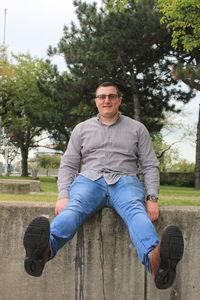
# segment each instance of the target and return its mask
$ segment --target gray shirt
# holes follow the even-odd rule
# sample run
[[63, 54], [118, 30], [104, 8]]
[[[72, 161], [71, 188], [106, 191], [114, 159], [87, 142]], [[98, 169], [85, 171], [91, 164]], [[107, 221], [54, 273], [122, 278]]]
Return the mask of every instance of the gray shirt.
[[143, 124], [126, 116], [120, 115], [117, 121], [111, 125], [102, 124], [98, 116], [82, 122], [75, 127], [70, 138], [67, 149], [62, 158], [60, 168], [58, 174], [58, 191], [59, 189], [58, 199], [69, 197], [68, 191], [70, 185], [78, 173], [94, 181], [103, 176], [108, 185], [116, 183], [121, 176], [128, 175], [136, 176], [138, 172], [138, 161], [144, 176], [144, 182], [147, 194], [153, 194], [158, 195], [159, 189], [159, 164], [152, 146], [149, 133]]

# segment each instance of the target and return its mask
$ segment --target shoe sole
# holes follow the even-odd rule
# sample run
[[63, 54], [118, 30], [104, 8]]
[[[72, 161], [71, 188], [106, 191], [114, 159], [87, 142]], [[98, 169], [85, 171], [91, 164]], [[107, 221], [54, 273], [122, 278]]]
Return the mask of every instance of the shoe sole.
[[160, 289], [166, 289], [170, 287], [173, 283], [175, 279], [176, 275], [176, 267], [178, 263], [181, 259], [183, 255], [184, 247], [184, 243], [182, 234], [180, 230], [177, 226], [168, 226], [164, 232], [162, 239], [161, 238], [160, 255], [161, 261], [160, 266], [156, 274], [155, 279], [155, 283], [157, 288]]
[[44, 267], [44, 262], [42, 258], [44, 253], [48, 246], [49, 242], [50, 231], [50, 227], [49, 220], [46, 218], [41, 216], [36, 218], [30, 223], [25, 232], [24, 238], [23, 241], [24, 247], [26, 251], [26, 256], [24, 260], [24, 267], [26, 271], [29, 275], [35, 276], [37, 277], [41, 275]]

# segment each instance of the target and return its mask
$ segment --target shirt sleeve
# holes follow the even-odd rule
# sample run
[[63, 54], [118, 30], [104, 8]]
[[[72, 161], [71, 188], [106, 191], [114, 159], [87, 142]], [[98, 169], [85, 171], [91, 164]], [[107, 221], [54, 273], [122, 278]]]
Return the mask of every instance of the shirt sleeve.
[[80, 168], [81, 156], [81, 150], [80, 137], [79, 130], [80, 126], [78, 125], [77, 125], [72, 132], [66, 151], [64, 154], [61, 159], [60, 167], [58, 173], [58, 199], [67, 198], [69, 198], [69, 188], [72, 182], [76, 176]]
[[160, 176], [159, 163], [152, 145], [151, 139], [148, 131], [145, 126], [141, 126], [138, 139], [138, 157], [142, 173], [144, 177], [144, 183], [147, 195], [151, 195], [153, 194], [157, 196], [158, 196], [160, 185]]

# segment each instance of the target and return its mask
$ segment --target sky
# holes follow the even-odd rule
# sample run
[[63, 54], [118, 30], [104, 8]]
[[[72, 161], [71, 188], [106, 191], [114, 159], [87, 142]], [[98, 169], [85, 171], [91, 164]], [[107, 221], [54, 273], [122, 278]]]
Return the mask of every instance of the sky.
[[[75, 8], [72, 0], [36, 0], [32, 1], [22, 0], [1, 0], [0, 5], [0, 45], [5, 41], [5, 44], [8, 48], [8, 52], [12, 52], [16, 54], [23, 53], [29, 53], [31, 56], [45, 59], [47, 56], [47, 50], [49, 45], [56, 46], [63, 34], [63, 29], [64, 25], [70, 25], [71, 21], [76, 22]], [[191, 143], [190, 138], [182, 138], [182, 130], [177, 128], [166, 136], [166, 141], [172, 143], [181, 140], [183, 141], [174, 145], [179, 150], [181, 157], [193, 162], [195, 161], [195, 145]], [[187, 126], [195, 129], [198, 119], [198, 113], [200, 102], [200, 92], [198, 92], [197, 96], [188, 104], [184, 106], [184, 114], [171, 117]], [[52, 61], [58, 66], [61, 71], [65, 70], [64, 60], [58, 57]], [[102, 0], [96, 0], [97, 4], [101, 6]], [[95, 2], [91, 0], [85, 1], [89, 3]], [[5, 16], [5, 8], [6, 10], [6, 19]]]

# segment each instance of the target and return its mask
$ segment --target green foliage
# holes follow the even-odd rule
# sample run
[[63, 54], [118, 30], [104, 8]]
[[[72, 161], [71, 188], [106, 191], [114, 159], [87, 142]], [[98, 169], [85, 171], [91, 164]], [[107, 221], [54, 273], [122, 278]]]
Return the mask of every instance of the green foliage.
[[200, 4], [199, 0], [157, 0], [158, 6], [162, 13], [163, 13], [163, 17], [161, 19], [161, 23], [167, 24], [167, 28], [170, 28], [172, 31], [172, 46], [176, 48], [181, 45], [184, 50], [191, 53], [191, 58], [186, 64], [180, 63], [178, 65], [175, 69], [173, 73], [174, 77], [178, 80], [181, 80], [191, 88], [194, 89], [200, 90], [200, 55], [199, 51], [200, 43]]
[[60, 164], [60, 155], [44, 154], [40, 154], [42, 155], [37, 155], [36, 159], [37, 163], [37, 169], [58, 169]]
[[161, 20], [162, 23], [168, 23], [167, 27], [172, 28], [172, 44], [176, 49], [179, 43], [182, 44], [185, 51], [191, 51], [195, 48], [200, 46], [200, 4], [199, 0], [157, 0], [159, 7], [164, 16]]
[[13, 76], [9, 76], [8, 74], [1, 74], [0, 106], [1, 126], [4, 127], [5, 131], [9, 138], [9, 140], [16, 148], [20, 148], [22, 157], [22, 175], [25, 176], [28, 174], [27, 166], [28, 150], [36, 145], [36, 138], [40, 136], [44, 128], [38, 122], [38, 116], [41, 111], [45, 111], [48, 106], [49, 98], [42, 93], [40, 91], [38, 87], [38, 78], [44, 73], [45, 73], [49, 65], [41, 60], [36, 58], [33, 58], [29, 55], [20, 55], [11, 55], [14, 62], [10, 63], [13, 72]]
[[14, 75], [14, 71], [12, 65], [9, 63], [7, 55], [7, 49], [0, 45], [0, 76], [1, 80], [0, 85], [0, 91], [2, 88], [2, 83], [3, 83], [2, 81], [4, 80], [4, 76], [9, 77], [13, 77]]
[[171, 168], [169, 169], [168, 170], [168, 171], [179, 172], [194, 172], [195, 166], [195, 164], [188, 161], [189, 160], [183, 159], [181, 159], [177, 162], [172, 164]]
[[199, 90], [200, 92], [200, 64], [196, 66], [192, 65], [193, 64], [188, 64], [185, 66], [181, 64], [178, 64], [176, 68], [173, 72], [174, 79], [181, 80], [190, 87], [190, 88]]
[[111, 11], [114, 10], [119, 11], [123, 11], [125, 7], [129, 2], [129, 0], [109, 0], [104, 2], [106, 2], [106, 8]]
[[191, 173], [187, 172], [188, 173], [184, 172], [182, 173], [180, 172], [170, 172], [166, 173], [161, 173], [161, 185], [172, 185], [179, 186], [190, 187], [194, 187], [194, 180], [195, 182], [194, 172]]
[[[173, 47], [177, 48], [179, 44], [182, 44], [185, 51], [191, 51], [195, 48], [200, 47], [200, 4], [199, 0], [157, 0], [158, 9], [159, 8], [163, 15], [161, 22], [166, 23], [168, 28], [172, 29], [172, 43]], [[135, 1], [129, 0], [108, 0], [104, 2], [106, 2], [106, 6], [108, 10], [114, 10], [121, 11], [128, 7], [131, 2], [142, 2], [142, 0]]]
[[[49, 54], [53, 55], [57, 53], [64, 55], [66, 64], [71, 74], [66, 75], [65, 85], [61, 84], [61, 96], [59, 97], [59, 92], [58, 85], [55, 89], [55, 104], [57, 100], [57, 106], [62, 105], [63, 109], [58, 118], [69, 122], [67, 128], [81, 119], [77, 117], [80, 107], [84, 114], [83, 119], [90, 115], [94, 114], [94, 105], [91, 100], [94, 96], [94, 91], [97, 85], [103, 81], [113, 81], [118, 84], [123, 94], [125, 100], [121, 108], [122, 112], [129, 116], [137, 119], [143, 122], [147, 127], [151, 133], [160, 131], [163, 125], [164, 115], [165, 111], [172, 111], [177, 112], [175, 105], [170, 103], [170, 98], [187, 103], [191, 98], [193, 93], [185, 93], [177, 86], [177, 82], [171, 78], [170, 70], [175, 66], [174, 59], [176, 56], [181, 57], [181, 53], [173, 50], [170, 44], [171, 40], [171, 36], [164, 26], [160, 25], [160, 13], [155, 8], [155, 1], [143, 0], [141, 1], [129, 1], [129, 6], [120, 12], [116, 11], [102, 11], [97, 9], [95, 4], [91, 5], [78, 1], [74, 1], [76, 8], [76, 12], [79, 24], [76, 26], [73, 22], [70, 28], [64, 27], [64, 31], [63, 36], [56, 48], [50, 47]], [[60, 136], [66, 137], [66, 127], [61, 133], [61, 128], [63, 128], [63, 121], [60, 126], [55, 124], [55, 131]], [[64, 83], [64, 78], [60, 77], [59, 81]], [[82, 103], [78, 108], [77, 103]], [[72, 118], [72, 112], [76, 112]], [[183, 56], [183, 60], [188, 58]], [[75, 103], [74, 108], [71, 106]]]
[[167, 158], [166, 156], [165, 160], [161, 166], [161, 184], [173, 185], [182, 186], [190, 186], [194, 187], [195, 177], [194, 172], [195, 168], [195, 164], [190, 162], [185, 159], [180, 159], [178, 155], [176, 160], [174, 160], [174, 157], [170, 154], [172, 153], [167, 153]]
[[76, 77], [66, 72], [64, 72], [61, 76], [58, 72], [56, 68], [53, 68], [43, 76], [39, 78], [38, 86], [40, 90], [45, 96], [50, 98], [51, 100], [48, 106], [48, 110], [42, 111], [40, 115], [39, 123], [43, 125], [48, 131], [50, 136], [55, 142], [57, 145], [56, 150], [64, 151], [74, 126], [84, 120], [90, 117], [94, 114], [94, 109], [88, 105], [91, 102], [85, 99], [85, 92], [81, 90], [79, 83]]
[[[199, 72], [200, 56], [199, 50], [200, 42], [200, 4], [199, 0], [157, 0], [157, 5], [162, 13], [161, 23], [166, 24], [167, 28], [171, 29], [172, 39], [172, 43], [171, 43], [174, 48], [183, 48], [185, 52], [190, 52], [191, 56], [184, 65], [181, 57], [178, 59], [179, 65], [176, 69], [175, 67], [173, 74], [175, 79], [181, 80], [191, 88], [194, 89], [200, 90], [200, 76]], [[130, 2], [141, 3], [145, 1], [141, 0], [135, 1], [129, 0], [106, 0], [107, 5], [107, 9], [121, 11], [125, 9], [125, 7], [130, 7]]]
[[171, 149], [171, 145], [168, 144], [163, 142], [161, 143], [157, 143], [153, 142], [154, 146], [158, 159], [160, 163], [160, 171], [164, 173], [165, 173], [170, 169], [173, 164], [174, 161], [178, 159], [179, 155], [178, 150], [174, 149]]

